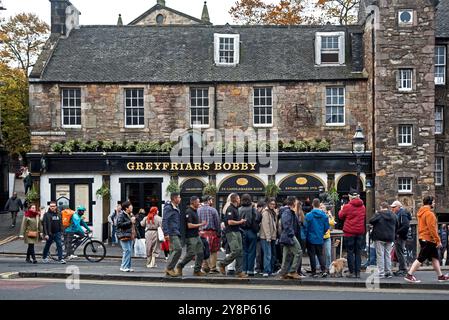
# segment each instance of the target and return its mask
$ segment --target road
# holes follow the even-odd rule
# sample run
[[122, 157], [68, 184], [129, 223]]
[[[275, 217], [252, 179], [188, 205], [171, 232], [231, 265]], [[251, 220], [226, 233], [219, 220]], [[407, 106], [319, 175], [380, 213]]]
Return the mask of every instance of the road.
[[396, 290], [379, 290], [370, 292], [366, 289], [351, 289], [345, 288], [339, 289], [328, 287], [303, 287], [297, 288], [289, 286], [263, 286], [198, 284], [176, 283], [144, 283], [82, 280], [79, 284], [79, 289], [75, 289], [73, 282], [69, 282], [69, 290], [66, 285], [66, 280], [50, 279], [13, 279], [11, 280], [0, 280], [0, 300], [38, 300], [52, 300], [56, 299], [67, 300], [79, 299], [86, 300], [109, 300], [113, 299], [128, 300], [171, 300], [175, 299], [202, 300], [314, 300], [449, 300], [449, 293], [445, 291], [440, 291]]

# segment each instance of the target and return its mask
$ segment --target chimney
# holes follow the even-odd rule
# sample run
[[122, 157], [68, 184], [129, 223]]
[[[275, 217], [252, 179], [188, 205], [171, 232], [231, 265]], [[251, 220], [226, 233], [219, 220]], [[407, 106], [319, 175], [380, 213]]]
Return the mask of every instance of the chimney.
[[69, 5], [70, 7], [70, 2], [67, 0], [49, 0], [51, 3], [51, 33], [54, 34], [58, 34], [65, 35], [66, 33], [66, 10]]
[[157, 0], [157, 4], [162, 6], [166, 6], [165, 1], [166, 0]]
[[210, 23], [210, 19], [207, 5], [207, 1], [205, 1], [204, 4], [202, 13], [201, 20], [206, 23]]
[[117, 26], [123, 26], [123, 23], [122, 18], [120, 13], [119, 15], [117, 23]]

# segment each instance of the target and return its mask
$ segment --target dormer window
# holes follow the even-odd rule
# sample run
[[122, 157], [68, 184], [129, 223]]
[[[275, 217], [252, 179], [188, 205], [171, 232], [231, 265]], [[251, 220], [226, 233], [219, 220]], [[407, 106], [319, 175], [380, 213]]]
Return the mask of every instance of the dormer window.
[[318, 32], [316, 35], [316, 65], [345, 65], [345, 33], [343, 32], [324, 33]]
[[239, 35], [233, 34], [214, 34], [214, 48], [215, 46], [214, 54], [214, 58], [216, 65], [227, 66], [236, 66], [239, 62], [239, 43], [240, 39]]

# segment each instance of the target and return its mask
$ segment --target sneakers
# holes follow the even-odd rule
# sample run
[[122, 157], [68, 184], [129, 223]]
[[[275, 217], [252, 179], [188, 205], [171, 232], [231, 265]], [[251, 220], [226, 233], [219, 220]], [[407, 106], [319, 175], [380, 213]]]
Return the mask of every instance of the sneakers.
[[308, 277], [303, 273], [301, 272], [302, 273], [298, 273], [298, 274], [301, 279], [306, 278]]
[[32, 262], [33, 264], [37, 264], [37, 260], [33, 260]]
[[311, 276], [313, 278], [318, 278], [318, 275], [316, 273], [312, 273]]
[[27, 262], [25, 263], [31, 263], [33, 262], [29, 259], [24, 260]]
[[63, 259], [62, 259], [58, 261], [60, 262], [58, 263], [62, 264], [66, 264], [66, 261]]
[[128, 268], [128, 272], [134, 272], [134, 269], [130, 268], [129, 270]]
[[269, 274], [267, 273], [263, 273], [263, 277], [265, 278], [269, 277]]
[[78, 256], [74, 255], [70, 255], [68, 258], [68, 260], [70, 260], [78, 258]]
[[50, 262], [48, 258], [44, 258], [43, 260], [42, 258], [42, 263], [47, 264]]
[[211, 269], [209, 273], [214, 274], [218, 274], [221, 272], [216, 269]]
[[389, 279], [393, 277], [394, 276], [390, 273], [386, 273], [385, 276], [385, 278]]
[[395, 272], [393, 272], [394, 277], [395, 276], [400, 277], [404, 277], [408, 274], [407, 273], [406, 271], [399, 270]]
[[298, 273], [296, 272], [291, 272], [287, 274], [287, 277], [290, 279], [299, 280], [301, 279]]
[[328, 273], [324, 272], [322, 273], [321, 274], [322, 279], [323, 278], [327, 278], [328, 277]]
[[419, 283], [422, 281], [415, 279], [417, 278], [413, 275], [411, 275], [407, 273], [407, 274], [404, 278], [405, 281], [412, 283]]
[[120, 271], [123, 272], [129, 272], [129, 269], [127, 268], [120, 268]]
[[193, 276], [205, 276], [208, 274], [200, 271], [199, 272], [195, 272], [194, 271]]
[[449, 275], [445, 274], [447, 275], [442, 275], [438, 277], [438, 281], [440, 282], [444, 282], [449, 281]]

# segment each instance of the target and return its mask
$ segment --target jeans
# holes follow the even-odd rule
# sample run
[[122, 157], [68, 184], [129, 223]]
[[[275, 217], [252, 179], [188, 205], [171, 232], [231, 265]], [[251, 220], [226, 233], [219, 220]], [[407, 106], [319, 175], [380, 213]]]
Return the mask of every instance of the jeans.
[[310, 258], [310, 262], [312, 274], [316, 274], [316, 263], [315, 254], [318, 258], [318, 260], [320, 264], [321, 271], [325, 273], [326, 269], [323, 254], [323, 245], [315, 244], [308, 243], [307, 246]]
[[344, 237], [344, 243], [347, 250], [347, 254], [348, 266], [349, 272], [356, 275], [360, 275], [361, 263], [361, 251], [365, 240], [363, 234], [358, 236]]
[[391, 274], [392, 272], [391, 267], [392, 263], [391, 261], [392, 243], [390, 242], [377, 241], [375, 242], [376, 246], [377, 268], [378, 268], [379, 276], [383, 276], [386, 274]]
[[[287, 273], [287, 269], [289, 269], [289, 273], [297, 272], [300, 261], [302, 258], [302, 251], [299, 243], [295, 236], [293, 239], [294, 244], [292, 245], [283, 245], [282, 249], [283, 253], [282, 267], [281, 268], [280, 274], [283, 275]], [[293, 255], [293, 262], [290, 264], [288, 259], [289, 255]]]
[[114, 244], [116, 244], [118, 241], [116, 235], [117, 227], [114, 225], [112, 225], [111, 239], [111, 243]]
[[405, 272], [407, 271], [406, 254], [406, 240], [405, 240], [398, 238], [395, 242], [395, 250], [396, 256], [398, 260], [399, 266], [399, 271], [403, 271]]
[[181, 269], [182, 269], [194, 258], [195, 258], [195, 262], [194, 271], [196, 273], [201, 271], [201, 268], [204, 256], [204, 247], [202, 241], [199, 236], [198, 237], [188, 238], [186, 238], [186, 246], [187, 244], [186, 254], [182, 260], [182, 261], [178, 263], [177, 267]]
[[123, 269], [130, 269], [131, 267], [131, 261], [132, 249], [132, 245], [133, 241], [129, 240], [128, 241], [124, 241], [120, 240], [120, 243], [123, 250], [122, 262], [121, 267]]
[[243, 272], [252, 274], [254, 273], [255, 265], [256, 254], [257, 238], [257, 234], [252, 230], [246, 229], [248, 230], [244, 230], [243, 239]]
[[167, 270], [172, 270], [174, 269], [182, 254], [182, 250], [181, 241], [179, 236], [170, 236], [170, 253], [169, 258], [167, 262]]
[[262, 247], [262, 239], [258, 239], [257, 241], [256, 250], [256, 272], [262, 273], [263, 272], [264, 264], [264, 259]]
[[324, 254], [324, 259], [326, 270], [328, 270], [330, 269], [331, 261], [332, 263], [331, 258], [331, 238], [329, 238], [324, 240], [323, 248]]
[[49, 238], [46, 242], [43, 253], [43, 259], [47, 259], [50, 248], [50, 247], [54, 241], [55, 242], [57, 247], [58, 260], [62, 260], [63, 256], [62, 241], [61, 236], [61, 232], [59, 232], [52, 235], [49, 235]]
[[231, 253], [223, 260], [222, 265], [226, 267], [230, 264], [235, 260], [235, 271], [237, 274], [242, 272], [243, 258], [242, 237], [240, 232], [227, 232], [226, 236], [230, 249]]
[[376, 265], [376, 248], [370, 247], [369, 248], [369, 257], [366, 262], [365, 262], [363, 266], [366, 268], [369, 266], [373, 266]]
[[275, 240], [271, 240], [269, 243], [267, 240], [261, 239], [260, 242], [263, 253], [263, 273], [266, 274], [272, 274], [273, 272], [276, 260], [275, 244]]

